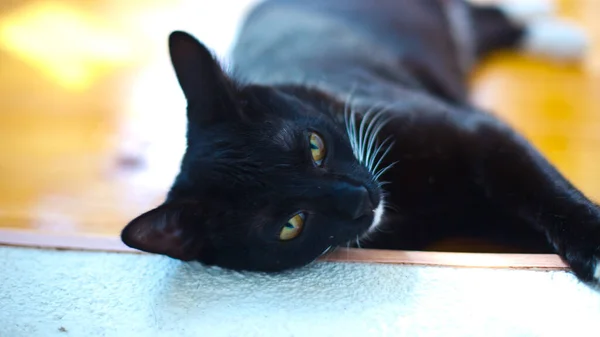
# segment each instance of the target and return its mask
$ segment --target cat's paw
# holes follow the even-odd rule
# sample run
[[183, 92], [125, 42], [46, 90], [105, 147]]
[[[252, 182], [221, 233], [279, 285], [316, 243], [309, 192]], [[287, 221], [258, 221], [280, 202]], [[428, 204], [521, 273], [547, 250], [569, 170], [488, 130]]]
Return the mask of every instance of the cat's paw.
[[556, 12], [556, 6], [554, 1], [550, 0], [531, 0], [527, 1], [519, 0], [506, 0], [498, 3], [498, 8], [513, 22], [520, 25], [526, 25], [542, 18], [546, 18], [554, 16]]
[[539, 56], [546, 57], [562, 61], [573, 61], [583, 58], [589, 46], [589, 42], [588, 37], [584, 30], [576, 25], [566, 21], [554, 18], [549, 18], [531, 22], [526, 27], [525, 35], [522, 41], [521, 48], [526, 53]]
[[600, 290], [600, 237], [596, 236], [591, 236], [586, 238], [587, 239], [596, 237], [598, 240], [593, 241], [588, 241], [584, 244], [576, 245], [572, 245], [561, 254], [564, 260], [569, 264], [572, 271], [580, 280]]

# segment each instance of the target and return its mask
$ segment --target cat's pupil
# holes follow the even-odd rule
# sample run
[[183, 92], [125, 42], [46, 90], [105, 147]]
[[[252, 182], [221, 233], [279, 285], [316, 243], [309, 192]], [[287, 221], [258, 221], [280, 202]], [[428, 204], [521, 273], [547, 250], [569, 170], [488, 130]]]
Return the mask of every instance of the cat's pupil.
[[310, 146], [312, 150], [317, 150], [319, 149], [317, 145], [313, 143], [311, 143]]
[[292, 229], [296, 228], [295, 227], [294, 225], [288, 222], [289, 223], [286, 223], [285, 227]]

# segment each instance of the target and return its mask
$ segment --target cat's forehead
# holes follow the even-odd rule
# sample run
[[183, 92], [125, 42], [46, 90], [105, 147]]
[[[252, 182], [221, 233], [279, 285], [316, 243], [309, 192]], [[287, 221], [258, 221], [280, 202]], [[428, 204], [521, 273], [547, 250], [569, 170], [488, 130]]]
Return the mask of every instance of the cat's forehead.
[[279, 147], [283, 150], [292, 150], [295, 146], [297, 142], [298, 127], [289, 122], [286, 121], [279, 124], [278, 129], [274, 130], [274, 134], [270, 138], [275, 146]]

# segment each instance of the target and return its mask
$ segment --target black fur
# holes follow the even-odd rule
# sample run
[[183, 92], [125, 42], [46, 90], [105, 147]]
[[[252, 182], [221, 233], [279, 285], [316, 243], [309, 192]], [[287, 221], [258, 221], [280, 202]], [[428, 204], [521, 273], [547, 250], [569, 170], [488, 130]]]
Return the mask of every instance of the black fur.
[[[131, 221], [122, 234], [123, 241], [131, 247], [184, 260], [195, 260], [234, 269], [275, 271], [307, 265], [329, 248], [360, 240], [363, 247], [395, 249], [423, 249], [438, 239], [456, 236], [477, 237], [520, 247], [527, 252], [559, 252], [580, 279], [592, 283], [600, 254], [600, 208], [569, 183], [529, 142], [497, 118], [472, 106], [467, 99], [466, 72], [460, 67], [460, 47], [453, 41], [440, 0], [269, 0], [256, 7], [246, 19], [233, 52], [235, 74], [226, 74], [200, 42], [184, 32], [173, 32], [168, 40], [174, 68], [188, 102], [188, 147], [181, 165], [181, 171], [163, 205]], [[497, 49], [517, 46], [525, 30], [510, 23], [496, 7], [466, 7], [472, 19], [475, 57], [480, 58]], [[369, 152], [383, 161], [377, 170], [358, 159], [351, 138], [353, 127], [364, 121], [364, 125], [382, 126], [375, 145], [394, 140], [388, 154]], [[306, 225], [299, 238], [284, 242], [277, 240], [280, 229], [299, 209], [308, 212]], [[308, 144], [308, 132], [316, 132], [324, 138], [328, 151], [323, 167], [317, 167], [311, 160]], [[375, 216], [371, 210], [382, 201], [389, 206], [378, 229], [367, 231]], [[376, 175], [383, 168], [390, 168], [381, 176]]]

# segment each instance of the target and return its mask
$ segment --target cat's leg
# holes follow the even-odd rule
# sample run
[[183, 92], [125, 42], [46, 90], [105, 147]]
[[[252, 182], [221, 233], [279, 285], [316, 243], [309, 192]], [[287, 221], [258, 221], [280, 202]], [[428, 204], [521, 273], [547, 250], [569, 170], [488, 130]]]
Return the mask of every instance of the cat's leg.
[[[495, 233], [510, 240], [516, 226], [523, 225], [538, 232], [570, 266], [579, 279], [600, 286], [600, 208], [567, 180], [555, 167], [522, 136], [490, 115], [473, 111], [458, 111], [426, 103], [399, 110], [382, 131], [382, 137], [394, 136], [395, 142], [382, 167], [395, 163], [381, 178], [392, 183], [385, 186], [388, 196], [386, 201], [394, 207], [388, 213], [393, 217], [393, 228], [381, 228], [392, 233], [380, 243], [385, 247], [393, 247], [396, 239], [405, 240], [404, 236], [417, 243], [406, 247], [413, 249], [427, 243], [431, 232], [435, 241], [440, 229], [448, 234], [458, 234], [465, 222], [470, 229], [479, 226], [478, 233]], [[502, 221], [487, 221], [485, 216], [494, 217], [502, 214]], [[384, 232], [374, 238], [386, 236]]]
[[481, 138], [493, 135], [486, 145], [482, 146], [476, 159], [482, 179], [482, 186], [486, 191], [487, 196], [495, 202], [499, 207], [508, 208], [543, 231], [554, 248], [571, 266], [575, 272], [582, 280], [600, 282], [600, 208], [569, 182], [538, 152], [521, 137], [511, 132], [484, 128], [478, 132]]
[[584, 31], [576, 25], [557, 16], [555, 5], [552, 0], [505, 0], [493, 5], [483, 5], [471, 4], [470, 9], [476, 53], [479, 58], [483, 57], [495, 50], [508, 48], [517, 49], [529, 54], [565, 61], [578, 60], [583, 56], [588, 46], [588, 40]]
[[484, 196], [494, 207], [509, 212], [525, 221], [545, 234], [546, 238], [560, 256], [568, 262], [574, 272], [581, 280], [596, 285], [600, 285], [600, 207], [588, 198], [565, 178], [553, 165], [524, 138], [509, 128], [498, 123], [485, 120], [479, 123], [477, 115], [466, 128], [466, 138], [472, 145], [464, 144], [471, 162], [473, 177], [482, 190]]

